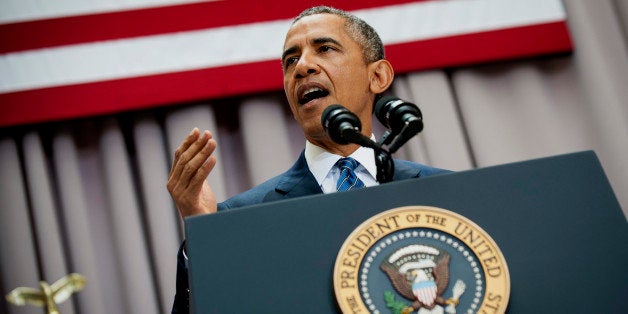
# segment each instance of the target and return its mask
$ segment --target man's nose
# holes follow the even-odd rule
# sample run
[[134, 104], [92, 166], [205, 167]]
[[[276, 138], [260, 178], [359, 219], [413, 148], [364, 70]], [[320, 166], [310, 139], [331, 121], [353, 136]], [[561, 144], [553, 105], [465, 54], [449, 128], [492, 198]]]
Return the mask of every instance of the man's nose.
[[320, 69], [315, 59], [309, 54], [304, 53], [300, 57], [296, 65], [295, 74], [296, 78], [302, 78], [312, 74], [319, 73]]

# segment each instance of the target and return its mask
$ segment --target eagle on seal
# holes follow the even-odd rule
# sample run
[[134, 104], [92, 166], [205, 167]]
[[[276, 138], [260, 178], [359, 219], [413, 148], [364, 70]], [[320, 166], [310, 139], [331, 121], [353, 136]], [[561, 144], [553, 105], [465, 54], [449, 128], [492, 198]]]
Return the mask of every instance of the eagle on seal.
[[396, 251], [391, 254], [384, 260], [380, 266], [381, 270], [387, 275], [398, 294], [413, 302], [412, 307], [415, 312], [421, 308], [432, 309], [437, 305], [443, 306], [450, 303], [441, 296], [446, 291], [449, 281], [449, 272], [450, 256], [445, 252], [440, 251], [432, 247], [421, 245], [410, 245]]

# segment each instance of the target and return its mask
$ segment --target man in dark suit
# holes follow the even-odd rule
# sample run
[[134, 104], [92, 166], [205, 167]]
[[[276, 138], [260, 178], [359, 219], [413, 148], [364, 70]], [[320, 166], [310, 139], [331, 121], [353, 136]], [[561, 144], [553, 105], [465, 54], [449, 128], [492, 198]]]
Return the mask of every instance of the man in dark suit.
[[[176, 151], [167, 186], [170, 193], [182, 217], [193, 215], [212, 213], [220, 210], [314, 194], [337, 192], [343, 184], [352, 187], [377, 186], [375, 158], [372, 150], [355, 144], [339, 145], [329, 138], [321, 124], [321, 114], [331, 104], [341, 104], [358, 116], [362, 123], [362, 134], [368, 137], [372, 137], [372, 111], [376, 97], [387, 90], [393, 81], [394, 73], [391, 65], [384, 57], [384, 49], [380, 38], [370, 26], [358, 18], [345, 12], [327, 7], [315, 7], [302, 12], [294, 21], [286, 36], [282, 56], [284, 79], [284, 89], [294, 117], [300, 125], [306, 138], [306, 148], [297, 161], [288, 171], [226, 201], [218, 204], [206, 179], [217, 161], [213, 153], [217, 145], [210, 132], [194, 129]], [[188, 312], [188, 289], [186, 259], [183, 245], [178, 255], [177, 286], [173, 313]], [[400, 180], [428, 176], [446, 171], [427, 166], [396, 159], [393, 180]], [[339, 166], [339, 160], [345, 161], [344, 166]], [[352, 165], [349, 171], [346, 165]]]

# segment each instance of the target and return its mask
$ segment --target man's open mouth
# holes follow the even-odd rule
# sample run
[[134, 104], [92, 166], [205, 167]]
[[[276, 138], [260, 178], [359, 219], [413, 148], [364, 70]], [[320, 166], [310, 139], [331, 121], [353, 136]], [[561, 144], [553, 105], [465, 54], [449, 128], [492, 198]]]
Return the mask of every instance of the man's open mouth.
[[302, 95], [299, 99], [299, 104], [303, 105], [311, 101], [316, 99], [325, 97], [329, 95], [329, 91], [324, 90], [318, 87], [311, 87], [304, 91]]

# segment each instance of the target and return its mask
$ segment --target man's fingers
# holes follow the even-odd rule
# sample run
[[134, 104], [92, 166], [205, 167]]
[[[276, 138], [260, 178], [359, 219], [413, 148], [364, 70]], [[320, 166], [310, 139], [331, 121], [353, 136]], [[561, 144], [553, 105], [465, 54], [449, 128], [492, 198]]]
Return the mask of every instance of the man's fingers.
[[[211, 134], [206, 130], [193, 144], [189, 146], [187, 150], [180, 155], [176, 164], [173, 164], [173, 169], [169, 178], [167, 186], [173, 197], [186, 195], [190, 196], [195, 195], [200, 192], [203, 180], [207, 177], [212, 168], [216, 158], [212, 156], [217, 144], [215, 140], [211, 138]], [[208, 169], [201, 169], [207, 162], [212, 166]]]
[[200, 188], [205, 180], [216, 164], [216, 157], [212, 155], [200, 166], [200, 167], [190, 182], [189, 186], [193, 186], [196, 188]]
[[[212, 139], [208, 139], [204, 146], [197, 152], [194, 155], [183, 167], [181, 175], [179, 177], [181, 184], [185, 186], [189, 186], [198, 184], [198, 180], [195, 180], [195, 178], [199, 173], [203, 174], [201, 167], [209, 161], [213, 157], [212, 154], [216, 147], [216, 141]], [[209, 172], [204, 174], [203, 179], [205, 179]]]
[[205, 180], [216, 164], [216, 158], [213, 154], [216, 148], [217, 144], [209, 131], [200, 132], [196, 127], [191, 132], [176, 150], [169, 176], [167, 184], [167, 188], [171, 195], [182, 217], [204, 213], [215, 212], [217, 207], [215, 198], [211, 189]]
[[[170, 177], [179, 180], [189, 180], [191, 171], [189, 163], [198, 155], [212, 138], [210, 131], [205, 131], [199, 135], [193, 129], [193, 132], [176, 151], [171, 172]], [[213, 148], [206, 156], [201, 157], [204, 161], [213, 152]], [[197, 164], [195, 168], [201, 165]], [[188, 140], [192, 140], [190, 144]], [[186, 173], [183, 172], [188, 169]]]
[[180, 189], [186, 189], [189, 193], [193, 195], [197, 195], [201, 193], [203, 184], [211, 171], [214, 167], [216, 163], [216, 156], [211, 156], [202, 164], [201, 164], [191, 177], [189, 181], [187, 186], [180, 185]]
[[178, 164], [181, 155], [196, 141], [199, 137], [200, 132], [198, 128], [195, 127], [181, 144], [176, 150], [174, 154], [174, 158], [172, 166], [170, 172], [170, 176], [172, 175], [176, 165]]

